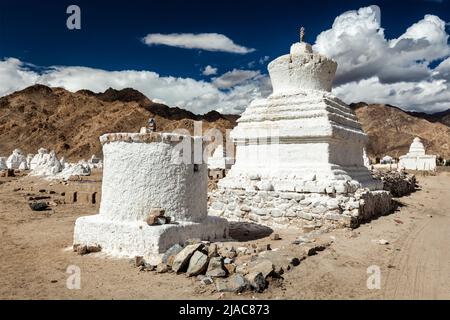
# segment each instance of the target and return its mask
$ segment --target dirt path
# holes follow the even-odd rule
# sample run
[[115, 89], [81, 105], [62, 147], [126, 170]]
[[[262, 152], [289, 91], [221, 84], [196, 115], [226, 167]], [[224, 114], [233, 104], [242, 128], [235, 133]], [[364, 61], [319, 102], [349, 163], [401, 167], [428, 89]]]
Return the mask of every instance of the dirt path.
[[[300, 267], [287, 274], [285, 278], [285, 290], [271, 296], [282, 299], [450, 299], [450, 173], [446, 172], [436, 176], [418, 177], [422, 189], [409, 196], [399, 199], [401, 206], [395, 213], [376, 219], [352, 231], [337, 230], [330, 235], [336, 238], [333, 246], [325, 252], [306, 260]], [[372, 266], [380, 267], [381, 289], [369, 289], [366, 284], [369, 277], [368, 270]], [[387, 240], [389, 245], [381, 245], [373, 242], [382, 239]]]
[[[327, 235], [335, 241], [327, 250], [305, 260], [297, 267], [284, 274], [283, 284], [270, 286], [263, 294], [248, 293], [240, 295], [216, 293], [213, 286], [202, 287], [195, 279], [181, 275], [140, 272], [126, 260], [106, 259], [98, 254], [79, 256], [67, 249], [71, 245], [75, 218], [96, 213], [96, 208], [61, 205], [44, 214], [30, 211], [24, 194], [28, 191], [13, 191], [18, 187], [28, 188], [32, 185], [36, 191], [46, 185], [40, 186], [38, 181], [17, 180], [0, 185], [0, 299], [220, 299], [432, 299], [450, 299], [450, 173], [442, 173], [437, 176], [418, 177], [422, 190], [400, 200], [403, 206], [393, 214], [379, 218], [354, 230], [337, 230]], [[69, 275], [65, 272], [70, 265], [79, 266], [82, 271], [81, 290], [69, 290], [65, 284]], [[371, 289], [367, 288], [367, 269], [372, 266], [379, 266], [381, 273], [381, 289]], [[285, 240], [271, 243], [274, 249], [285, 250], [297, 234], [291, 231], [275, 230]], [[390, 244], [384, 245], [373, 242], [384, 238]], [[255, 241], [271, 241], [266, 238]]]
[[440, 180], [438, 185], [431, 183], [428, 179], [423, 181], [423, 192], [416, 193], [413, 200], [410, 196], [405, 202], [409, 210], [416, 210], [418, 214], [427, 215], [428, 219], [418, 221], [410, 233], [405, 234], [400, 241], [402, 250], [392, 258], [392, 264], [398, 266], [398, 269], [390, 270], [387, 276], [385, 297], [391, 299], [450, 299], [450, 178]]

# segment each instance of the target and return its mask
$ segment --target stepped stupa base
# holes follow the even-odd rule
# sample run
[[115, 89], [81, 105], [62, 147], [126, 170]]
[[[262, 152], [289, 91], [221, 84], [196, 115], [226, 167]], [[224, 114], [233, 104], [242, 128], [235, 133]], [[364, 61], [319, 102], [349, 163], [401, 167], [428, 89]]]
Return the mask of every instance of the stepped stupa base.
[[76, 221], [74, 233], [74, 245], [100, 246], [102, 252], [115, 257], [129, 257], [142, 256], [150, 260], [157, 258], [173, 245], [177, 243], [183, 245], [186, 240], [195, 238], [208, 241], [224, 239], [228, 237], [228, 224], [227, 220], [217, 217], [206, 217], [202, 222], [193, 222], [181, 221], [174, 224], [168, 224], [156, 226], [149, 226], [146, 222], [138, 221], [133, 222], [125, 221], [113, 221], [105, 219], [99, 215], [80, 217]]

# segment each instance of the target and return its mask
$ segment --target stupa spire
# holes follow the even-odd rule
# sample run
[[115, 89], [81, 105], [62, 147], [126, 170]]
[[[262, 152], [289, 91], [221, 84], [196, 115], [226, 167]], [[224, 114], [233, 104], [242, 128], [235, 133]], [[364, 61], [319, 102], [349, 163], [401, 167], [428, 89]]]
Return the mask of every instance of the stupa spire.
[[305, 32], [305, 28], [302, 26], [300, 29], [300, 43], [303, 43], [304, 41]]

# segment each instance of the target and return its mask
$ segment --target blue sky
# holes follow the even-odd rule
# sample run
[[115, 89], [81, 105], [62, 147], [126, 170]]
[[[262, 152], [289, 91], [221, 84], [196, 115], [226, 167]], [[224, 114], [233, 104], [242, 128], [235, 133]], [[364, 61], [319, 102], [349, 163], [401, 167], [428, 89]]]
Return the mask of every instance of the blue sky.
[[[450, 30], [450, 0], [373, 1], [285, 1], [281, 0], [209, 1], [22, 1], [18, 0], [0, 3], [0, 96], [35, 82], [63, 86], [73, 91], [83, 87], [97, 91], [109, 87], [135, 87], [154, 99], [202, 113], [214, 109], [224, 112], [240, 113], [250, 99], [270, 94], [270, 83], [267, 77], [267, 63], [288, 51], [291, 44], [298, 40], [298, 29], [302, 24], [306, 29], [306, 41], [316, 45], [315, 49], [337, 60], [340, 66], [335, 93], [346, 101], [390, 102], [406, 109], [432, 112], [450, 108], [450, 96], [445, 93], [450, 72], [450, 65], [447, 34]], [[383, 62], [396, 61], [394, 67], [384, 71], [378, 65], [382, 59], [368, 65], [348, 65], [349, 61], [368, 60], [363, 52], [364, 38], [374, 36], [374, 43], [367, 50], [379, 50], [378, 55], [389, 55]], [[368, 30], [350, 32], [355, 41], [348, 41], [344, 50], [342, 31], [336, 32], [346, 24], [332, 26], [335, 19], [350, 10], [355, 10], [353, 26], [359, 24]], [[73, 3], [81, 8], [81, 30], [68, 30], [66, 26], [66, 8]], [[428, 29], [427, 22], [440, 24], [430, 18], [415, 29], [421, 29], [401, 38], [410, 27], [424, 20], [425, 15], [436, 17], [444, 24], [443, 30]], [[381, 14], [378, 27], [364, 21], [377, 20], [369, 12], [356, 11], [376, 4]], [[391, 52], [398, 39], [409, 48]], [[198, 43], [194, 48], [180, 48], [179, 42]], [[211, 41], [197, 38], [202, 34], [212, 34]], [[318, 36], [328, 30], [332, 30], [320, 42]], [[154, 43], [145, 44], [143, 40], [148, 34]], [[430, 91], [437, 83], [441, 86], [439, 91]], [[381, 28], [384, 41], [377, 39]], [[428, 49], [418, 48], [424, 42]], [[352, 52], [360, 52], [362, 56], [352, 55]], [[417, 54], [404, 54], [408, 50]], [[213, 50], [216, 41], [220, 44]], [[209, 72], [203, 73], [207, 65]], [[146, 83], [139, 78], [148, 79]]]

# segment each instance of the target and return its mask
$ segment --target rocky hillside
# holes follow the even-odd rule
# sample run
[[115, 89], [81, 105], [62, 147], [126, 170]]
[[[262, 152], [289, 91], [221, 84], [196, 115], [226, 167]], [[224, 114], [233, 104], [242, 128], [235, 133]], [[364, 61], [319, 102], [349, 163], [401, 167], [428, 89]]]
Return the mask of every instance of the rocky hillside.
[[435, 154], [446, 158], [450, 158], [450, 123], [446, 124], [449, 119], [450, 112], [430, 115], [419, 113], [411, 113], [405, 112], [395, 106], [376, 104], [357, 103], [351, 105], [355, 112], [369, 138], [368, 152], [370, 157], [382, 157], [386, 155], [397, 157], [407, 153], [413, 138], [417, 136], [421, 138], [426, 148], [427, 154]]
[[[223, 133], [236, 125], [237, 115], [223, 115], [214, 111], [199, 116], [183, 109], [153, 102], [141, 93], [133, 89], [114, 90], [109, 89], [102, 93], [95, 93], [88, 90], [83, 90], [73, 93], [61, 88], [52, 88], [41, 85], [35, 85], [1, 98], [0, 99], [0, 156], [8, 156], [14, 148], [20, 148], [26, 153], [36, 153], [38, 148], [43, 147], [56, 150], [57, 154], [74, 161], [83, 158], [89, 158], [93, 153], [101, 157], [101, 148], [98, 137], [107, 132], [138, 132], [151, 116], [156, 119], [158, 131], [172, 131], [179, 128], [187, 129], [193, 134], [194, 121], [203, 121], [203, 132], [210, 128], [219, 128]], [[369, 136], [368, 154], [372, 157], [381, 157], [385, 155], [396, 157], [406, 153], [414, 137], [418, 136], [424, 141], [428, 153], [436, 154], [450, 159], [450, 111], [431, 115], [418, 113], [408, 113], [389, 105], [359, 103], [351, 105]]]
[[432, 114], [421, 113], [417, 112], [408, 112], [408, 114], [413, 115], [411, 116], [422, 118], [427, 120], [431, 122], [439, 122], [448, 126], [450, 126], [450, 109], [445, 111]]
[[94, 93], [87, 90], [83, 90], [73, 93], [61, 88], [52, 88], [41, 85], [35, 85], [1, 98], [0, 99], [0, 156], [8, 156], [14, 148], [20, 148], [26, 153], [36, 153], [38, 148], [43, 147], [56, 150], [57, 154], [73, 160], [84, 158], [89, 158], [92, 154], [101, 155], [101, 147], [98, 137], [104, 133], [113, 132], [138, 132], [140, 128], [146, 124], [148, 118], [155, 117], [158, 131], [171, 131], [178, 128], [188, 129], [192, 135], [195, 121], [203, 120], [203, 130], [214, 127], [218, 128], [223, 132], [228, 128], [234, 127], [237, 116], [229, 115], [222, 115], [216, 112], [210, 112], [204, 115], [197, 115], [179, 108], [171, 108], [165, 105], [152, 102], [141, 93], [133, 89], [125, 89], [118, 91], [113, 89], [109, 89], [103, 93]]

